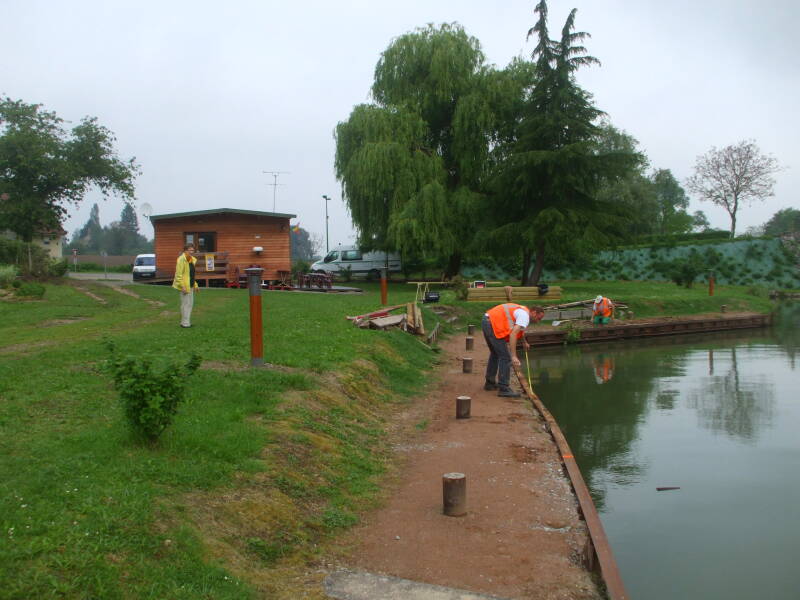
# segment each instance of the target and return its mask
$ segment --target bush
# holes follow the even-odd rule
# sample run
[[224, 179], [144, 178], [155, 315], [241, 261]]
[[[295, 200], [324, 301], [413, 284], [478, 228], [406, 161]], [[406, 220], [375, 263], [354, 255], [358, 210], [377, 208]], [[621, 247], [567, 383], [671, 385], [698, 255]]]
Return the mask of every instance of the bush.
[[344, 282], [348, 282], [352, 281], [352, 269], [351, 265], [347, 265], [338, 271], [338, 275]]
[[456, 298], [460, 300], [466, 300], [468, 295], [468, 285], [465, 279], [459, 275], [455, 275], [451, 280], [451, 287], [454, 291]]
[[296, 280], [298, 275], [308, 273], [310, 270], [310, 263], [306, 261], [302, 260], [298, 260], [293, 263], [292, 268], [292, 275]]
[[682, 285], [687, 288], [691, 288], [694, 282], [703, 270], [702, 264], [695, 260], [678, 260], [673, 261], [669, 274], [669, 278], [678, 285]]
[[0, 237], [0, 264], [11, 264], [17, 266], [19, 274], [26, 277], [39, 277], [47, 274], [50, 261], [50, 257], [42, 247], [36, 244], [30, 244], [22, 242], [18, 240], [12, 240]]
[[17, 274], [17, 269], [15, 265], [0, 265], [0, 288], [9, 287], [16, 278]]
[[66, 259], [52, 261], [48, 269], [49, 275], [53, 277], [63, 277], [68, 269], [68, 263]]
[[16, 294], [19, 296], [40, 299], [45, 295], [45, 287], [39, 283], [33, 282], [21, 282], [19, 286], [16, 286]]
[[135, 435], [150, 443], [155, 442], [171, 423], [179, 405], [185, 398], [187, 378], [198, 369], [201, 361], [199, 355], [193, 354], [185, 365], [168, 364], [160, 371], [155, 371], [150, 361], [146, 359], [122, 358], [117, 355], [114, 343], [109, 341], [106, 345], [110, 354], [106, 369], [113, 375], [114, 384], [122, 402], [126, 418]]

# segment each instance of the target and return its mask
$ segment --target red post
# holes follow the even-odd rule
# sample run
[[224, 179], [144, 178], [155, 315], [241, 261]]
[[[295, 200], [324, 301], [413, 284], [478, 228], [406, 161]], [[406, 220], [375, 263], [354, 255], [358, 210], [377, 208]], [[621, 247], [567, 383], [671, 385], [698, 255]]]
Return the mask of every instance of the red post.
[[245, 268], [248, 280], [250, 319], [251, 361], [251, 366], [261, 366], [264, 364], [263, 355], [263, 336], [261, 290], [263, 268], [257, 267]]
[[387, 269], [383, 268], [381, 271], [381, 304], [385, 307], [388, 303], [388, 290], [387, 273]]
[[714, 294], [714, 287], [715, 281], [714, 274], [713, 271], [710, 275], [709, 280], [709, 296], [713, 296]]

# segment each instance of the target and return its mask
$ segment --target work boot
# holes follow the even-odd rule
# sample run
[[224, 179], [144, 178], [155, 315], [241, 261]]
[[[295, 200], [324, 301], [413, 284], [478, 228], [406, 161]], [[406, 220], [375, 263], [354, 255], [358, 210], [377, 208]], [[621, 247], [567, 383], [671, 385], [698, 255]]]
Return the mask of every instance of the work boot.
[[520, 392], [518, 392], [510, 388], [502, 389], [496, 394], [500, 397], [516, 398], [521, 396]]
[[494, 382], [487, 380], [484, 385], [483, 389], [486, 391], [493, 391], [498, 389], [498, 385]]

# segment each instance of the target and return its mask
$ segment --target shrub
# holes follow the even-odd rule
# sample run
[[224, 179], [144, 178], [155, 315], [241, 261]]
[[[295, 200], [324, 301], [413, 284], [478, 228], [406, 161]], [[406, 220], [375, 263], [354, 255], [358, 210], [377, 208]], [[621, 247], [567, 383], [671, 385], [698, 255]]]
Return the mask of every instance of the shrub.
[[21, 282], [19, 286], [16, 286], [16, 294], [19, 296], [40, 299], [45, 295], [45, 287], [39, 283], [33, 282]]
[[306, 261], [302, 260], [298, 260], [293, 263], [292, 268], [292, 276], [296, 279], [299, 274], [307, 274], [310, 270], [310, 263]]
[[451, 280], [451, 287], [453, 290], [457, 299], [462, 300], [466, 300], [468, 293], [468, 285], [465, 279], [460, 275], [455, 275]]
[[348, 282], [352, 281], [352, 269], [351, 265], [347, 265], [338, 271], [338, 275], [344, 282]]
[[672, 262], [671, 267], [668, 271], [669, 278], [678, 285], [682, 285], [687, 288], [691, 288], [694, 282], [703, 270], [702, 265], [696, 260], [681, 260], [679, 259]]
[[16, 278], [17, 274], [17, 269], [15, 265], [0, 265], [0, 288], [9, 287]]
[[68, 269], [68, 263], [66, 259], [59, 260], [55, 260], [50, 263], [48, 270], [50, 276], [55, 277], [63, 277]]
[[155, 371], [150, 360], [133, 358], [122, 358], [117, 355], [114, 343], [109, 341], [105, 343], [110, 355], [106, 368], [113, 376], [114, 384], [122, 402], [126, 418], [135, 435], [150, 443], [155, 442], [171, 423], [180, 403], [184, 401], [188, 377], [198, 369], [201, 361], [199, 355], [193, 354], [185, 365], [168, 364], [160, 371]]

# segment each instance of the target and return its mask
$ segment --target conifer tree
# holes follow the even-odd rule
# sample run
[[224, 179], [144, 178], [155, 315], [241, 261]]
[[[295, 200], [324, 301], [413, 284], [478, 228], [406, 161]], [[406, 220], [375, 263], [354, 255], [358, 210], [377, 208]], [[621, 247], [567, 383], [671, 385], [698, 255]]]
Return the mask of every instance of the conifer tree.
[[624, 151], [599, 152], [594, 142], [599, 130], [594, 121], [604, 113], [594, 106], [591, 96], [576, 83], [574, 73], [580, 67], [599, 63], [581, 44], [589, 33], [574, 31], [576, 10], [571, 11], [562, 29], [560, 40], [550, 40], [547, 23], [547, 1], [540, 0], [536, 6], [537, 22], [527, 33], [538, 41], [531, 55], [537, 71], [530, 95], [522, 110], [518, 136], [510, 143], [497, 167], [493, 181], [494, 216], [499, 217], [492, 237], [505, 241], [506, 247], [521, 249], [523, 268], [522, 285], [538, 282], [543, 267], [546, 250], [579, 242], [597, 243], [604, 238], [602, 231], [606, 217], [596, 199], [597, 186], [604, 180], [616, 178], [634, 165], [639, 158]]

